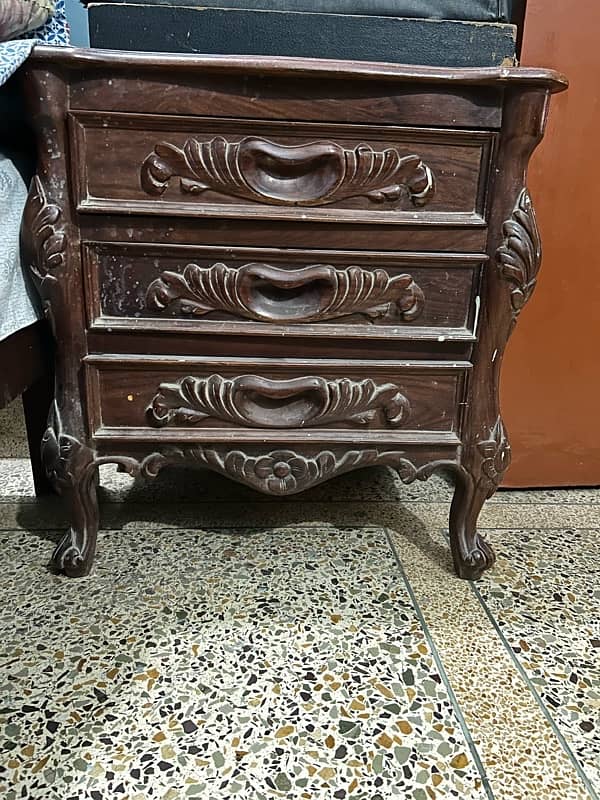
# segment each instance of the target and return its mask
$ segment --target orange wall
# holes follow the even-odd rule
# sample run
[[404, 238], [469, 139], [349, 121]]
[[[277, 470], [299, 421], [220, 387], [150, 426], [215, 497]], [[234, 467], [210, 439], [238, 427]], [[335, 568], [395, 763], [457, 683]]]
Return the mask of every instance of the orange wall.
[[508, 345], [502, 379], [502, 406], [513, 448], [513, 464], [505, 480], [505, 486], [600, 485], [600, 0], [528, 0], [521, 62], [525, 65], [554, 67], [570, 78], [570, 90], [552, 99], [546, 137], [532, 159], [528, 181], [537, 212], [543, 243], [543, 260], [537, 288]]

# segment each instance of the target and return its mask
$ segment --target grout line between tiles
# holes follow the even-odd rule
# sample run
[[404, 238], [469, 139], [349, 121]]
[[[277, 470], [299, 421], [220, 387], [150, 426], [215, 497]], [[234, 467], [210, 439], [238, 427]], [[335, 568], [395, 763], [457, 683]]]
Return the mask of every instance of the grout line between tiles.
[[[476, 585], [474, 581], [469, 581], [471, 589], [486, 615], [524, 682], [544, 715], [565, 752], [571, 761], [590, 796], [590, 800], [600, 800], [581, 764], [574, 754], [569, 744], [560, 730], [529, 677], [513, 650]], [[443, 534], [447, 539], [447, 530]], [[595, 530], [593, 529], [579, 529], [581, 530]]]
[[[511, 646], [474, 581], [468, 581], [471, 590], [495, 631], [498, 637], [532, 696], [550, 725], [561, 746], [573, 765], [590, 796], [590, 800], [600, 800], [581, 764], [573, 752], [569, 744], [557, 725], [552, 715], [543, 701]], [[548, 530], [564, 530], [565, 525], [557, 528], [545, 526], [541, 528], [528, 528], [528, 530], [538, 530], [542, 532]], [[484, 528], [478, 527], [478, 530], [519, 530], [514, 528], [501, 529], [497, 528]], [[596, 527], [576, 527], [575, 530], [594, 531]], [[446, 528], [441, 531], [445, 539], [449, 544], [449, 532]]]
[[[600, 503], [588, 502], [571, 502], [565, 499], [559, 502], [527, 501], [516, 498], [514, 500], [500, 501], [488, 500], [484, 507], [521, 506], [525, 508], [536, 506], [568, 508], [589, 507], [599, 506], [600, 514]], [[396, 498], [364, 499], [363, 502], [375, 505], [397, 503], [401, 505], [415, 504], [424, 505], [449, 505], [452, 497], [442, 498], [430, 498], [408, 499], [401, 496]], [[237, 504], [241, 505], [247, 503], [247, 499], [230, 502], [229, 498], [212, 499], [170, 500], [167, 492], [164, 498], [154, 498], [151, 502], [158, 502], [162, 505], [200, 505]], [[58, 499], [58, 495], [46, 495], [41, 499], [30, 494], [24, 495], [0, 495], [0, 505], [11, 504], [35, 505], [42, 501]], [[120, 499], [116, 500], [100, 497], [100, 505], [119, 505], [125, 503], [146, 503], [149, 499]], [[316, 500], [307, 502], [324, 503], [335, 505], [345, 505], [349, 499], [339, 499], [329, 498], [325, 500]], [[270, 504], [274, 501], [262, 500], [254, 500], [250, 502]], [[100, 487], [101, 494], [104, 487]], [[273, 502], [283, 502], [279, 500]]]
[[496, 800], [482, 761], [452, 687], [440, 656], [411, 584], [407, 576], [388, 529], [384, 527], [384, 532], [403, 580], [417, 616], [422, 627], [440, 675], [448, 692], [448, 695], [464, 734], [471, 754], [481, 777], [483, 786], [488, 800]]
[[[433, 528], [429, 526], [422, 536], [404, 538], [401, 530], [389, 529], [398, 554], [402, 559], [439, 651], [475, 740], [484, 760], [488, 777], [495, 791], [512, 798], [534, 797], [547, 800], [591, 800], [576, 768], [556, 737], [552, 727], [522, 677], [472, 591], [469, 582], [450, 577], [451, 564], [443, 526], [434, 525], [437, 539], [445, 544], [439, 553], [433, 545]], [[530, 745], [527, 759], [518, 754]], [[454, 620], [460, 620], [460, 629], [453, 630]]]
[[[530, 501], [503, 503], [488, 502], [484, 507], [519, 506], [527, 508], [534, 506], [543, 506], [564, 508], [592, 507], [598, 506], [600, 516], [600, 503], [587, 502], [564, 502], [544, 503], [536, 501]], [[425, 499], [411, 500], [400, 498], [390, 499], [366, 499], [361, 502], [372, 504], [390, 504], [397, 503], [401, 505], [415, 504], [426, 505], [450, 505], [451, 499]], [[162, 505], [173, 505], [232, 504], [228, 498], [204, 500], [171, 500], [167, 499], [154, 499], [150, 502], [158, 502]], [[41, 500], [36, 497], [17, 495], [0, 496], [0, 505], [9, 504], [37, 505]], [[109, 500], [101, 497], [100, 501], [101, 505], [119, 505], [123, 503], [147, 503], [149, 499], [131, 500]], [[337, 500], [333, 499], [309, 501], [338, 505], [347, 505], [348, 499]], [[282, 501], [253, 500], [252, 502], [261, 502], [266, 505], [273, 504]], [[243, 504], [249, 501], [234, 501], [234, 504]]]
[[[145, 520], [124, 519], [119, 522], [118, 527], [110, 527], [100, 524], [99, 531], [121, 532], [127, 530], [132, 523], [142, 530], [150, 528], [154, 530], [167, 532], [171, 531], [195, 529], [202, 530], [242, 529], [261, 527], [266, 527], [268, 523], [260, 522], [255, 522], [251, 524], [240, 525], [212, 522], [208, 525], [194, 525], [189, 522], [174, 523], [170, 525], [165, 524], [158, 527]], [[14, 524], [4, 527], [0, 521], [0, 532], [22, 530], [34, 535], [42, 531], [63, 531], [69, 525], [66, 517], [62, 525], [39, 528], [33, 528]], [[293, 528], [304, 526], [339, 527], [338, 523], [334, 521], [315, 520], [311, 521], [305, 520], [301, 523], [296, 522], [276, 524], [270, 522], [268, 526], [274, 529]], [[541, 528], [527, 526], [523, 529], [530, 531], [563, 531], [567, 528], [571, 530], [588, 531], [598, 531], [600, 526], [579, 525], [551, 527], [545, 526]], [[492, 527], [477, 526], [479, 531], [502, 531], [521, 530], [522, 528], [513, 525], [505, 528], [496, 526]], [[358, 527], [352, 523], [348, 523], [348, 527]]]
[[[542, 533], [546, 531], [595, 531], [600, 529], [600, 517], [597, 525], [568, 525], [564, 524], [559, 526], [535, 526], [523, 525], [525, 526], [514, 525], [503, 527], [495, 525], [493, 526], [487, 526], [477, 525], [477, 531], [522, 531], [522, 530]], [[447, 541], [446, 533], [445, 537]]]

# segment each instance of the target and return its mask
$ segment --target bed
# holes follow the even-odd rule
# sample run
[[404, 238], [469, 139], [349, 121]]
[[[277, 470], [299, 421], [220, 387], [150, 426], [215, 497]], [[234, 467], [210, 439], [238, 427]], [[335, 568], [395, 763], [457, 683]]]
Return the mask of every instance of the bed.
[[0, 167], [0, 368], [0, 409], [21, 396], [23, 404], [36, 494], [45, 493], [50, 489], [40, 461], [40, 446], [53, 393], [53, 363], [52, 342], [37, 295], [30, 282], [21, 262], [20, 231], [22, 215], [27, 196], [27, 186], [34, 167], [25, 117], [22, 113], [18, 85], [12, 76], [27, 57], [35, 43], [41, 41], [61, 45], [68, 44], [68, 33], [64, 11], [64, 0], [28, 0], [24, 2], [9, 0], [0, 7]]

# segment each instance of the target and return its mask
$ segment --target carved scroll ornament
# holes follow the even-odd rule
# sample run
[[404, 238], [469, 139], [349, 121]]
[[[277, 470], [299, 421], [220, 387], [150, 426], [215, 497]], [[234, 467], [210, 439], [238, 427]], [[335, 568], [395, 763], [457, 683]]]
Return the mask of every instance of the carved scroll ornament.
[[21, 233], [23, 252], [33, 276], [36, 287], [41, 298], [44, 314], [50, 325], [55, 337], [57, 329], [54, 309], [60, 301], [59, 296], [58, 274], [64, 269], [67, 247], [67, 240], [62, 211], [59, 206], [49, 201], [43, 183], [36, 174], [32, 181], [22, 220]]
[[353, 197], [363, 196], [376, 203], [398, 201], [404, 194], [416, 206], [426, 205], [435, 192], [435, 183], [432, 171], [417, 154], [402, 156], [397, 148], [393, 147], [378, 151], [363, 143], [350, 150], [330, 141], [317, 141], [309, 144], [292, 146], [282, 145], [260, 138], [247, 137], [237, 142], [231, 142], [219, 135], [208, 141], [188, 139], [181, 148], [168, 142], [159, 142], [141, 167], [141, 186], [147, 194], [162, 195], [173, 176], [179, 177], [181, 192], [197, 195], [208, 190], [229, 196], [271, 205], [296, 206], [322, 206]]
[[494, 494], [511, 462], [511, 448], [502, 419], [499, 415], [494, 425], [490, 430], [488, 438], [478, 443], [477, 447], [482, 460], [481, 467], [480, 485], [486, 490], [489, 496]]
[[514, 286], [511, 292], [511, 304], [515, 321], [534, 291], [541, 262], [541, 241], [533, 205], [527, 189], [523, 189], [518, 198], [510, 220], [505, 221], [503, 228], [504, 241], [497, 251], [497, 260], [502, 277]]
[[261, 263], [249, 263], [236, 270], [219, 262], [207, 268], [188, 263], [182, 274], [165, 270], [147, 289], [146, 304], [150, 309], [165, 310], [175, 304], [183, 314], [202, 315], [217, 311], [224, 311], [246, 319], [278, 323], [318, 322], [359, 313], [372, 318], [387, 316], [394, 307], [404, 321], [412, 321], [422, 313], [425, 302], [423, 292], [408, 273], [390, 277], [384, 269], [367, 270], [354, 266], [342, 270], [328, 265], [314, 265], [292, 270], [282, 269]]
[[36, 175], [33, 179], [24, 213], [23, 224], [26, 240], [32, 244], [33, 248], [30, 267], [35, 276], [41, 281], [55, 282], [56, 278], [52, 273], [64, 265], [66, 246], [66, 236], [60, 225], [61, 209], [48, 201], [45, 190], [40, 178]]
[[48, 426], [42, 438], [41, 449], [42, 459], [49, 479], [58, 493], [70, 496], [73, 500], [76, 516], [70, 528], [60, 541], [53, 554], [53, 563], [58, 569], [66, 571], [72, 575], [85, 575], [89, 568], [86, 563], [89, 552], [93, 552], [95, 545], [98, 509], [94, 483], [95, 466], [97, 462], [94, 452], [76, 438], [66, 433], [57, 403], [54, 401], [49, 414]]
[[346, 378], [331, 380], [313, 376], [284, 380], [273, 380], [254, 375], [246, 375], [230, 379], [215, 374], [205, 378], [185, 377], [175, 383], [162, 383], [148, 410], [150, 421], [158, 427], [194, 425], [211, 418], [243, 426], [271, 428], [303, 428], [343, 422], [368, 425], [380, 411], [390, 427], [397, 427], [404, 423], [410, 412], [410, 403], [395, 384], [378, 384], [370, 379], [357, 381]]
[[286, 449], [268, 451], [262, 450], [251, 453], [219, 447], [196, 446], [187, 448], [168, 448], [159, 453], [151, 454], [134, 468], [127, 467], [128, 472], [153, 477], [166, 465], [184, 463], [191, 466], [206, 467], [264, 493], [278, 496], [295, 494], [333, 477], [355, 469], [377, 464], [390, 466], [396, 470], [402, 482], [408, 484], [416, 480], [426, 480], [439, 468], [453, 468], [455, 464], [449, 461], [431, 461], [419, 467], [403, 455], [402, 451], [381, 451], [376, 448], [346, 451], [342, 453], [325, 450], [310, 455], [297, 451]]
[[417, 466], [400, 451], [383, 451], [376, 448], [343, 451], [323, 450], [309, 455], [301, 450], [254, 448], [249, 451], [233, 450], [224, 445], [211, 446], [167, 447], [152, 453], [140, 460], [129, 456], [100, 456], [72, 436], [65, 433], [58, 408], [54, 402], [42, 447], [42, 454], [47, 473], [60, 493], [76, 491], [84, 524], [70, 530], [57, 550], [63, 561], [68, 547], [69, 559], [79, 561], [80, 555], [86, 548], [86, 527], [94, 528], [92, 521], [97, 512], [93, 479], [98, 466], [110, 463], [118, 463], [120, 470], [135, 476], [155, 478], [164, 467], [173, 464], [185, 464], [191, 467], [206, 467], [265, 493], [279, 495], [294, 494], [344, 472], [374, 464], [387, 465], [395, 469], [403, 483], [428, 479], [438, 467], [454, 468], [456, 464], [451, 461], [433, 461]]

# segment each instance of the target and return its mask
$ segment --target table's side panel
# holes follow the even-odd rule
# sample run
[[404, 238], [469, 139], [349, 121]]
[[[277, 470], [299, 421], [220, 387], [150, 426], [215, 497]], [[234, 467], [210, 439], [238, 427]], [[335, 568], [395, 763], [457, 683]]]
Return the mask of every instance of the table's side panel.
[[465, 495], [459, 504], [462, 522], [468, 527], [470, 518], [475, 519], [484, 500], [495, 492], [510, 462], [510, 447], [499, 407], [499, 390], [500, 370], [505, 346], [521, 312], [534, 290], [541, 257], [541, 246], [532, 202], [527, 189], [526, 178], [529, 159], [544, 134], [549, 96], [543, 89], [515, 89], [507, 93], [498, 158], [491, 189], [493, 198], [490, 213], [487, 251], [490, 259], [484, 270], [481, 292], [478, 342], [474, 351], [474, 367], [468, 399], [462, 465], [464, 469]]

